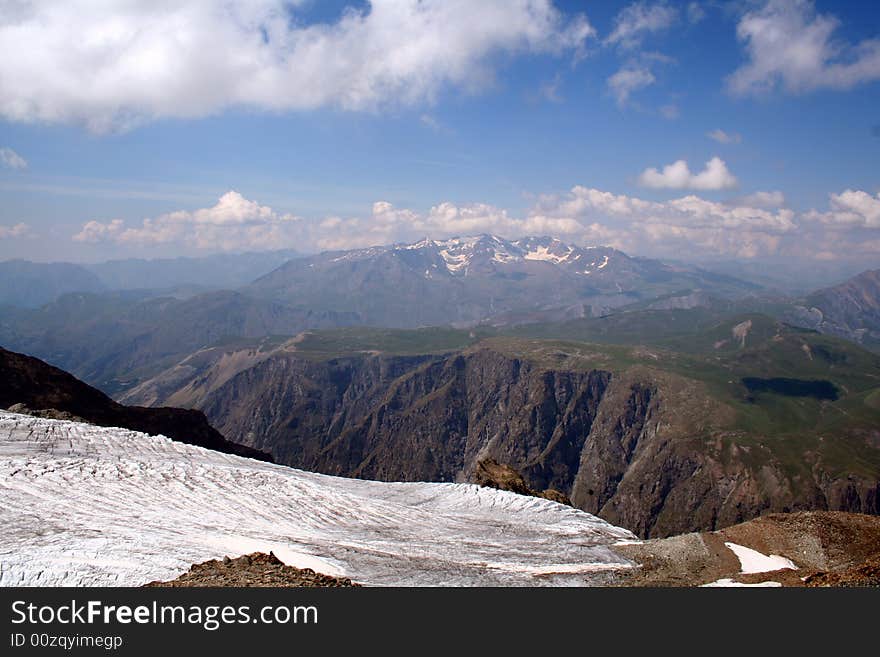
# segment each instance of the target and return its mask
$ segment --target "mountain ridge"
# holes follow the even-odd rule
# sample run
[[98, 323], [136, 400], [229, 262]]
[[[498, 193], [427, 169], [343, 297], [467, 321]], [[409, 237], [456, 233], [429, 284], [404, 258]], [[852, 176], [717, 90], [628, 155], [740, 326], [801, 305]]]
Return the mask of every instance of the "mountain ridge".
[[475, 236], [327, 252], [290, 261], [241, 289], [247, 295], [315, 309], [356, 312], [364, 325], [403, 328], [436, 325], [470, 326], [505, 312], [554, 308], [579, 303], [589, 307], [590, 314], [600, 314], [614, 308], [672, 291], [706, 287], [718, 294], [744, 294], [760, 289], [756, 285], [699, 269], [665, 264], [657, 260], [635, 258], [610, 247], [577, 247], [551, 237], [528, 237], [512, 241], [486, 234]]

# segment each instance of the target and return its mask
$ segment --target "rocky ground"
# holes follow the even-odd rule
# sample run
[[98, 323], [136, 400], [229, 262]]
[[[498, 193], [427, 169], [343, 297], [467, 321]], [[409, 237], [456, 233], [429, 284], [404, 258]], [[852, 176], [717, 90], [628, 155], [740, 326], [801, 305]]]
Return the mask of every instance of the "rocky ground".
[[[621, 574], [614, 584], [622, 586], [699, 586], [722, 580], [731, 585], [754, 584], [815, 587], [830, 586], [880, 586], [880, 517], [840, 512], [799, 512], [786, 514], [771, 514], [715, 532], [690, 533], [668, 538], [615, 545], [615, 551], [641, 564], [640, 568]], [[774, 555], [791, 561], [797, 568], [745, 573], [746, 569], [738, 556], [727, 544], [746, 547], [768, 556]]]
[[472, 479], [473, 483], [480, 485], [525, 495], [547, 499], [566, 505], [572, 506], [571, 500], [563, 493], [554, 489], [539, 491], [530, 488], [521, 474], [508, 465], [498, 463], [493, 459], [483, 459], [477, 463]]
[[346, 578], [339, 578], [318, 573], [310, 569], [301, 569], [285, 565], [272, 552], [268, 553], [254, 553], [236, 558], [226, 557], [222, 560], [212, 560], [191, 566], [190, 570], [173, 580], [165, 582], [149, 582], [145, 587], [354, 587], [361, 586]]
[[87, 423], [85, 419], [66, 411], [62, 411], [52, 408], [34, 410], [21, 403], [11, 405], [7, 410], [14, 413], [29, 415], [42, 418]]

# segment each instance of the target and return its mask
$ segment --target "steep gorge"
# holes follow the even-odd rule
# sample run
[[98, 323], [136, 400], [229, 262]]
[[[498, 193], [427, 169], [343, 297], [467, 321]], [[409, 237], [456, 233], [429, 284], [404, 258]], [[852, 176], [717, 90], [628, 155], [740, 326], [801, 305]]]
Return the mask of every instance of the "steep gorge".
[[478, 463], [487, 458], [514, 468], [534, 490], [555, 489], [569, 496], [575, 505], [647, 537], [718, 528], [747, 520], [767, 511], [826, 509], [878, 513], [880, 477], [840, 474], [824, 462], [821, 454], [805, 453], [796, 468], [786, 462], [772, 442], [748, 441], [730, 428], [735, 411], [707, 393], [700, 382], [640, 364], [615, 372], [600, 368], [560, 368], [503, 353], [485, 346], [445, 355], [402, 356], [359, 354], [320, 360], [285, 351], [266, 358], [200, 397], [198, 405], [221, 432], [234, 441], [271, 453], [277, 462], [324, 473], [390, 481], [472, 481]]

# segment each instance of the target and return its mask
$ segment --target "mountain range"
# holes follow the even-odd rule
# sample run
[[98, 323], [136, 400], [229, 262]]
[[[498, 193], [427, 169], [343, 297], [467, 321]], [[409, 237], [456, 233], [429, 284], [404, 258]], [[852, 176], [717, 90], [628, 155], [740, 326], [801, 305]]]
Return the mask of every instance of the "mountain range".
[[242, 289], [242, 293], [287, 304], [321, 310], [356, 312], [362, 325], [404, 328], [438, 325], [468, 326], [510, 313], [529, 313], [560, 309], [577, 316], [604, 314], [611, 309], [680, 290], [702, 289], [721, 296], [741, 296], [760, 289], [756, 285], [691, 267], [668, 265], [654, 259], [634, 258], [610, 247], [578, 247], [550, 237], [532, 237], [510, 241], [489, 234], [440, 241], [426, 240], [409, 244], [327, 253], [291, 260]]

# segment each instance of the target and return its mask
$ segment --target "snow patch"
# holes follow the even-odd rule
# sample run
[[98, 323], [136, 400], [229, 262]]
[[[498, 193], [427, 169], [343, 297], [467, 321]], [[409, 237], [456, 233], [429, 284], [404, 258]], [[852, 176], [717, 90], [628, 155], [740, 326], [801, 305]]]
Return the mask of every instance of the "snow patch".
[[789, 569], [796, 570], [797, 566], [790, 560], [784, 557], [777, 555], [772, 555], [768, 556], [750, 548], [742, 546], [729, 542], [725, 542], [725, 546], [735, 553], [739, 559], [742, 568], [741, 573], [746, 574], [770, 572], [781, 569]]
[[738, 582], [732, 579], [724, 578], [702, 585], [702, 587], [778, 587], [782, 587], [781, 583], [773, 581], [769, 581], [751, 584]]
[[549, 247], [543, 246], [538, 246], [535, 250], [527, 252], [524, 256], [524, 259], [529, 260], [549, 261], [555, 264], [559, 264], [568, 261], [569, 257], [573, 251], [572, 247], [568, 247], [566, 253], [563, 255], [558, 255], [550, 252]]

